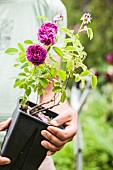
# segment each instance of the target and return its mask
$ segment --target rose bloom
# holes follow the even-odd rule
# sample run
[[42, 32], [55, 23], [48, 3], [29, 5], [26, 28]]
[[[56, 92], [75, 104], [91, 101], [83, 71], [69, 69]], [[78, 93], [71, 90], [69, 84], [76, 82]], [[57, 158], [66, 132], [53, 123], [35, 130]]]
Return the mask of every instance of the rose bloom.
[[81, 17], [81, 21], [82, 19], [84, 24], [89, 24], [87, 23], [91, 22], [92, 18], [91, 19], [91, 14], [87, 13], [86, 13]]
[[58, 21], [62, 20], [64, 16], [63, 15], [62, 13], [57, 15], [53, 18], [54, 23], [55, 22], [56, 23]]
[[49, 22], [46, 23], [41, 25], [42, 26], [38, 29], [38, 33], [37, 37], [38, 35], [38, 40], [46, 46], [53, 44], [55, 44], [56, 36], [58, 29], [57, 25]]
[[34, 45], [29, 46], [26, 51], [26, 55], [28, 60], [33, 64], [36, 66], [39, 66], [37, 65], [43, 64], [47, 56], [47, 50], [42, 46], [38, 44], [34, 44]]
[[105, 60], [107, 63], [112, 65], [113, 63], [113, 52], [110, 53], [109, 53], [105, 56]]

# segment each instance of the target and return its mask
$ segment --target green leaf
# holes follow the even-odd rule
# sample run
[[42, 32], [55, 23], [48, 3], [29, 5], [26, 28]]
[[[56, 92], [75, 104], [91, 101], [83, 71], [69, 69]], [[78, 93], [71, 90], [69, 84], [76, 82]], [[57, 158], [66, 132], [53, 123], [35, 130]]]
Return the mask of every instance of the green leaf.
[[14, 89], [15, 88], [21, 84], [21, 82], [20, 81], [16, 81], [14, 85]]
[[61, 87], [59, 86], [55, 86], [57, 87], [54, 87], [52, 91], [55, 93], [60, 92], [61, 92]]
[[24, 72], [29, 73], [31, 72], [29, 70], [26, 66], [24, 69]]
[[31, 92], [31, 88], [29, 86], [29, 90], [28, 88], [25, 92], [27, 96], [30, 96]]
[[54, 46], [53, 49], [60, 57], [63, 57], [63, 53], [61, 49], [59, 48]]
[[25, 53], [25, 49], [23, 45], [20, 43], [18, 43], [18, 48], [19, 48], [21, 52]]
[[18, 49], [14, 48], [9, 48], [4, 52], [9, 55], [14, 55], [18, 53]]
[[88, 38], [90, 38], [90, 41], [93, 37], [93, 32], [91, 28], [88, 28], [87, 30]]
[[22, 63], [24, 63], [26, 60], [26, 54], [24, 53], [20, 53], [18, 57], [18, 60]]
[[28, 66], [29, 64], [28, 63], [24, 63], [21, 68], [22, 69]]
[[66, 66], [68, 71], [73, 71], [74, 67], [74, 60], [70, 60], [68, 61]]
[[64, 49], [67, 50], [72, 51], [76, 51], [76, 48], [72, 46], [68, 46]]
[[38, 89], [38, 94], [41, 95], [45, 94], [45, 91], [42, 89]]
[[19, 66], [19, 64], [15, 64], [12, 66], [17, 67]]
[[56, 76], [57, 72], [55, 68], [51, 68], [50, 71], [52, 76]]
[[25, 40], [24, 43], [27, 44], [33, 44], [33, 41], [31, 40]]
[[37, 18], [42, 19], [46, 21], [48, 21], [48, 18], [45, 16], [37, 16]]
[[46, 88], [48, 85], [48, 80], [45, 78], [39, 78], [39, 81], [42, 87]]
[[75, 82], [79, 82], [81, 79], [79, 75], [76, 75], [75, 80]]
[[61, 80], [64, 81], [66, 80], [66, 72], [62, 70], [58, 70], [58, 75]]
[[62, 103], [65, 101], [66, 97], [66, 93], [67, 92], [63, 91], [61, 97], [61, 99], [60, 99]]
[[90, 71], [89, 70], [85, 70], [87, 71], [83, 71], [80, 75], [82, 76], [86, 76], [89, 75]]
[[26, 74], [22, 72], [18, 74], [20, 75], [18, 76], [26, 76]]
[[91, 79], [91, 84], [93, 88], [97, 85], [97, 75], [96, 77], [93, 73]]

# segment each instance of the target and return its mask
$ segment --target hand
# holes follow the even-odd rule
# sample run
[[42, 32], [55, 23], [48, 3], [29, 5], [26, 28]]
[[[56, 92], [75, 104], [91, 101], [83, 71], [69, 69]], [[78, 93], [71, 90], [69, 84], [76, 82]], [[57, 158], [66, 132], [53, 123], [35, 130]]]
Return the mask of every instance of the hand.
[[[53, 126], [48, 126], [47, 130], [43, 130], [41, 133], [43, 137], [44, 136], [47, 140], [43, 140], [41, 143], [43, 147], [44, 146], [47, 150], [48, 149], [47, 155], [49, 156], [53, 154], [57, 151], [58, 151], [63, 148], [63, 147], [67, 142], [72, 141], [72, 140], [75, 135], [77, 131], [77, 113], [73, 112], [72, 114], [72, 110], [68, 110], [68, 111], [63, 112], [57, 116], [57, 117], [52, 120], [51, 120], [50, 124]], [[57, 127], [61, 125], [64, 125], [65, 127], [65, 129], [61, 129]]]
[[[7, 119], [7, 120], [0, 123], [0, 131], [7, 129], [8, 127], [11, 122], [11, 118]], [[9, 158], [4, 157], [0, 156], [0, 165], [5, 165], [10, 163], [11, 162]]]

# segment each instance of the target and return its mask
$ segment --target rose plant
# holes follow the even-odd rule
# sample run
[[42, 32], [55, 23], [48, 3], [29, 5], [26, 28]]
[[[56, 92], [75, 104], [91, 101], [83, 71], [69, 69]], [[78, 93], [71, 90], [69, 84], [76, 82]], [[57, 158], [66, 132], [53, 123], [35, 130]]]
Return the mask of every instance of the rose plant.
[[[84, 84], [84, 77], [90, 75], [91, 77], [91, 81], [92, 87], [95, 87], [97, 83], [97, 79], [90, 68], [89, 70], [83, 61], [86, 59], [87, 54], [85, 51], [83, 46], [80, 41], [80, 32], [86, 32], [90, 41], [93, 37], [92, 29], [88, 27], [88, 23], [90, 23], [92, 18], [90, 14], [86, 13], [81, 17], [82, 23], [78, 32], [75, 35], [74, 30], [70, 30], [64, 27], [58, 29], [58, 22], [64, 18], [62, 14], [57, 15], [53, 20], [53, 22], [49, 22], [46, 17], [41, 16], [39, 17], [45, 19], [45, 23], [44, 23], [38, 28], [37, 37], [37, 42], [33, 42], [32, 40], [25, 40], [23, 44], [19, 43], [17, 44], [17, 48], [8, 48], [5, 52], [10, 55], [17, 55], [17, 62], [14, 66], [20, 68], [20, 71], [15, 81], [14, 88], [18, 87], [24, 90], [24, 95], [20, 97], [21, 101], [21, 107], [27, 110], [33, 115], [37, 114], [39, 107], [40, 112], [46, 110], [42, 106], [47, 103], [53, 102], [53, 105], [47, 109], [50, 109], [56, 106], [65, 101], [66, 97], [66, 89], [70, 78], [74, 77], [75, 82], [82, 81], [82, 84]], [[37, 96], [46, 94], [44, 89], [50, 84], [48, 83], [52, 83], [53, 87], [52, 91], [54, 92], [54, 96], [51, 97], [51, 100], [45, 103], [41, 103], [32, 108], [29, 107], [29, 97], [32, 92], [37, 92]], [[53, 56], [53, 52], [53, 51], [60, 57], [62, 62], [65, 63], [65, 69], [58, 69], [58, 63]], [[58, 47], [57, 42], [61, 40], [60, 33], [62, 30], [67, 36], [63, 39], [62, 47]], [[56, 104], [56, 99], [59, 94], [62, 95], [60, 99]], [[78, 68], [81, 68], [81, 72], [77, 72]], [[41, 120], [46, 118], [40, 115]]]

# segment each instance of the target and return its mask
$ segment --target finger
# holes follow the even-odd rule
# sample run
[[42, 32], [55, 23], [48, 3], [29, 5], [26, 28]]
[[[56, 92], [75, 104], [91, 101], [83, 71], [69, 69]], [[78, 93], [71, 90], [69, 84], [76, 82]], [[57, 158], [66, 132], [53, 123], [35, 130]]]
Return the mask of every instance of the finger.
[[4, 165], [12, 163], [11, 162], [11, 160], [9, 158], [3, 157], [0, 156], [0, 165]]
[[57, 147], [62, 147], [65, 143], [65, 142], [61, 140], [48, 131], [47, 130], [43, 130], [41, 133], [43, 137], [44, 137], [54, 145]]
[[50, 124], [54, 126], [58, 126], [62, 125], [66, 122], [71, 120], [72, 119], [72, 115], [68, 112], [67, 114], [66, 111], [63, 115], [63, 113], [58, 115], [58, 116], [51, 120]]
[[48, 128], [48, 132], [49, 131], [58, 138], [63, 141], [68, 140], [70, 140], [75, 136], [76, 132], [76, 127], [70, 126], [68, 126], [63, 130], [56, 127], [50, 126], [48, 126], [47, 130]]
[[8, 118], [7, 120], [0, 123], [0, 131], [7, 129], [9, 125], [11, 122], [12, 118]]
[[58, 151], [64, 147], [57, 147], [48, 141], [43, 140], [41, 143], [42, 146], [46, 148], [46, 149], [52, 151], [50, 152], [54, 152]]
[[47, 152], [47, 156], [50, 156], [54, 154], [56, 152], [48, 151]]

